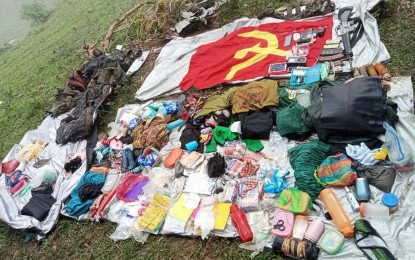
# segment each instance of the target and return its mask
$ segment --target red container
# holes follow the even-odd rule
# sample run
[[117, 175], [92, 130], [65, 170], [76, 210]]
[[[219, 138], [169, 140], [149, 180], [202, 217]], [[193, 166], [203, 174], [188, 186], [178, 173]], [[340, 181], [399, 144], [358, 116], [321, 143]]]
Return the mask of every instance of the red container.
[[231, 213], [231, 217], [233, 225], [235, 226], [243, 243], [245, 243], [253, 240], [253, 234], [251, 230], [245, 214], [239, 209], [237, 205], [233, 204], [232, 204], [230, 209]]

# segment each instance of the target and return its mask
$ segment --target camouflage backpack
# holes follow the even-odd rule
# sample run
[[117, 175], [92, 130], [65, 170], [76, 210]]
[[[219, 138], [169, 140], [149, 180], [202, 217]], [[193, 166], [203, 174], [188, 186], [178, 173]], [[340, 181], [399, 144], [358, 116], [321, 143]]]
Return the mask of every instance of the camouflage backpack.
[[150, 119], [144, 120], [134, 129], [132, 133], [133, 141], [133, 148], [144, 148], [148, 146], [152, 146], [156, 148], [156, 149], [160, 149], [166, 145], [168, 141], [169, 137], [169, 132], [166, 127], [167, 126], [166, 122], [163, 118], [159, 117], [155, 117]]

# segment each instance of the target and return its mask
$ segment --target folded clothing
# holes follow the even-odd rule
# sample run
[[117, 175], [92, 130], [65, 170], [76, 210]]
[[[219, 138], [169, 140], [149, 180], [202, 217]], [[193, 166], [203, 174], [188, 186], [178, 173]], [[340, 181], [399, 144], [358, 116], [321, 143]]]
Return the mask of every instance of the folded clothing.
[[80, 187], [86, 184], [102, 184], [104, 183], [106, 178], [106, 174], [103, 174], [91, 172], [87, 172], [81, 179], [78, 184], [73, 190], [71, 193], [71, 198], [66, 206], [66, 210], [69, 215], [78, 217], [87, 212], [88, 212], [89, 209], [94, 200], [94, 198], [87, 199], [86, 201], [82, 201], [80, 196], [79, 195], [79, 191]]
[[51, 194], [53, 191], [53, 186], [49, 184], [44, 184], [31, 190], [32, 196], [27, 204], [22, 208], [21, 213], [23, 215], [31, 216], [35, 218], [40, 221], [44, 221], [48, 215], [50, 208], [55, 204], [56, 200]]
[[278, 85], [277, 80], [265, 79], [263, 80], [255, 81], [237, 89], [233, 95], [232, 100], [232, 113], [234, 114], [258, 110], [264, 107], [271, 106], [279, 106]]
[[293, 103], [287, 107], [282, 108], [278, 110], [276, 120], [277, 130], [280, 134], [282, 136], [292, 139], [299, 140], [303, 140], [310, 135], [311, 129], [302, 121], [301, 116], [304, 111], [304, 107], [297, 103]]
[[79, 187], [78, 192], [79, 197], [82, 202], [84, 202], [90, 199], [93, 199], [97, 197], [101, 194], [101, 190], [104, 184], [104, 182], [98, 184], [88, 183], [83, 185]]
[[241, 138], [240, 138], [239, 134], [231, 132], [230, 128], [228, 127], [227, 127], [218, 126], [213, 129], [212, 134], [213, 134], [212, 138], [210, 142], [206, 147], [206, 148], [205, 152], [209, 153], [211, 152], [215, 152], [217, 151], [217, 147], [216, 147], [218, 144], [222, 146], [224, 145], [226, 141], [231, 141], [241, 139], [241, 141], [245, 143], [248, 149], [252, 151], [257, 152], [261, 151], [264, 147], [260, 141], [260, 140], [245, 139]]
[[288, 107], [290, 104], [297, 103], [297, 97], [302, 94], [306, 94], [310, 93], [312, 87], [318, 84], [306, 84], [308, 85], [294, 86], [296, 87], [288, 86], [279, 86], [278, 90], [279, 96], [279, 102], [281, 107]]

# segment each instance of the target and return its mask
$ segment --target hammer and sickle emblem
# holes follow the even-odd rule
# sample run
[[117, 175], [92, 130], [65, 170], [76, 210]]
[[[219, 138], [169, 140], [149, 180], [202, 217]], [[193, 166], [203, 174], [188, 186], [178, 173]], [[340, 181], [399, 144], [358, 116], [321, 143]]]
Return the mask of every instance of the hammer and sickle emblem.
[[230, 71], [226, 76], [225, 80], [231, 80], [235, 75], [239, 71], [249, 67], [256, 63], [260, 62], [264, 59], [269, 55], [283, 56], [285, 57], [288, 51], [278, 49], [278, 41], [277, 36], [273, 34], [265, 31], [254, 30], [254, 31], [244, 33], [237, 35], [242, 37], [253, 38], [259, 39], [267, 41], [267, 47], [261, 47], [259, 43], [252, 47], [240, 50], [236, 52], [234, 58], [237, 59], [244, 59], [249, 52], [256, 53], [256, 55], [247, 60], [233, 66]]

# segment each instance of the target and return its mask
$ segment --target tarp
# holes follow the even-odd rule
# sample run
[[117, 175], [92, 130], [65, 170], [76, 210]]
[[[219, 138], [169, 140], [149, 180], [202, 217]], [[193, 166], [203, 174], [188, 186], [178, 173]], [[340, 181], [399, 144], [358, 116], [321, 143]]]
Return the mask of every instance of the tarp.
[[292, 37], [293, 32], [302, 33], [306, 33], [308, 29], [315, 30], [322, 28], [326, 30], [322, 37], [316, 37], [315, 43], [311, 44], [307, 57], [307, 66], [313, 66], [325, 44], [326, 40], [332, 39], [332, 30], [333, 20], [331, 16], [327, 16], [317, 20], [297, 21], [288, 21], [277, 23], [270, 23], [257, 26], [243, 27], [212, 43], [200, 46], [196, 52], [192, 57], [190, 62], [189, 71], [180, 83], [180, 89], [185, 92], [192, 87], [199, 89], [204, 89], [224, 83], [252, 80], [253, 79], [270, 75], [286, 74], [286, 71], [271, 72], [269, 67], [273, 64], [286, 62], [286, 57], [292, 48], [291, 41], [288, 46], [284, 47], [285, 37]]
[[[36, 159], [51, 159], [48, 165], [52, 166], [59, 175], [52, 194], [56, 201], [45, 220], [41, 222], [31, 216], [20, 215], [20, 211], [29, 200], [31, 196], [30, 191], [26, 193], [23, 197], [18, 196], [12, 197], [5, 186], [5, 175], [0, 176], [0, 219], [15, 229], [35, 229], [39, 239], [49, 232], [57, 222], [63, 202], [70, 194], [70, 193], [85, 172], [86, 168], [86, 160], [83, 164], [69, 179], [64, 179], [63, 174], [65, 161], [69, 155], [76, 154], [86, 149], [87, 140], [65, 145], [57, 145], [55, 141], [56, 137], [56, 131], [60, 124], [60, 121], [68, 115], [64, 114], [57, 118], [47, 117], [36, 130], [28, 131], [17, 146], [16, 144], [4, 159], [3, 162], [14, 159], [19, 150], [34, 140], [43, 140], [49, 143], [46, 147]], [[42, 168], [36, 168], [32, 166], [35, 161], [31, 161], [22, 173], [30, 178], [33, 178], [42, 171]]]
[[[415, 171], [405, 173], [397, 173], [396, 179], [391, 192], [396, 194], [400, 200], [398, 210], [389, 216], [388, 221], [370, 220], [371, 225], [375, 228], [385, 241], [391, 252], [399, 259], [412, 259], [415, 252], [415, 239], [413, 235], [415, 232], [415, 209], [414, 205], [415, 197]], [[392, 88], [388, 95], [392, 100], [398, 104], [398, 113], [400, 120], [396, 125], [396, 129], [398, 133], [402, 138], [412, 149], [412, 153], [414, 152], [413, 147], [415, 147], [415, 121], [413, 97], [413, 87], [410, 77], [394, 77], [392, 80]], [[341, 251], [335, 255], [329, 255], [323, 251], [318, 259], [367, 259], [363, 254], [356, 246], [352, 239], [347, 239]], [[353, 213], [346, 196], [346, 192], [342, 189], [333, 189], [340, 200], [347, 214], [354, 224], [354, 221], [361, 218], [359, 213]], [[373, 202], [382, 204], [382, 197], [384, 193], [373, 186], [370, 186]], [[332, 222], [325, 220], [326, 226], [331, 226], [335, 228]], [[322, 210], [319, 215], [324, 218]]]
[[[163, 95], [173, 94], [180, 92], [179, 86], [181, 81], [188, 72], [191, 58], [200, 46], [217, 41], [232, 32], [240, 28], [250, 26], [257, 26], [262, 24], [277, 23], [283, 22], [283, 20], [268, 18], [263, 20], [242, 18], [224, 26], [221, 28], [191, 37], [185, 38], [179, 37], [175, 38], [163, 47], [156, 61], [154, 69], [147, 77], [144, 82], [135, 95], [139, 100], [146, 100]], [[363, 26], [365, 30], [362, 37], [353, 49], [354, 56], [353, 61], [353, 66], [359, 66], [374, 62], [380, 62], [389, 60], [390, 58], [388, 51], [380, 40], [376, 19], [371, 16], [369, 12], [379, 1], [375, 0], [366, 1], [360, 0], [335, 0], [336, 8], [337, 13], [339, 8], [349, 6], [354, 6], [354, 12], [353, 16], [359, 16], [362, 20]], [[339, 23], [336, 13], [334, 14], [333, 38], [339, 37], [334, 30]], [[308, 20], [319, 19], [317, 17]]]

